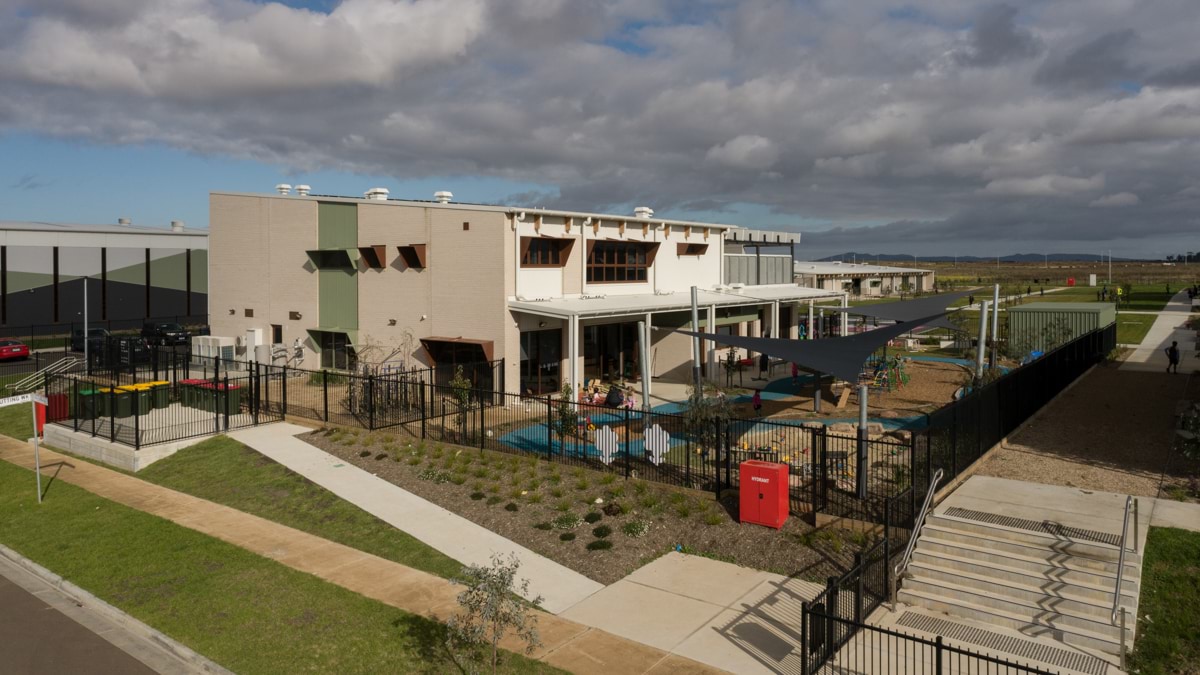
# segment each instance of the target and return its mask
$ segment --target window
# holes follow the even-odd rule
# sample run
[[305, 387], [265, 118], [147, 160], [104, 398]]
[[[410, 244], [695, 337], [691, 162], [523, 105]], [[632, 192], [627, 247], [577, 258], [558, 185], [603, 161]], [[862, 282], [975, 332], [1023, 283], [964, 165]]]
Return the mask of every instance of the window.
[[246, 318], [253, 318], [254, 316], [254, 310], [249, 308], [244, 309], [244, 314]]
[[708, 246], [707, 244], [691, 244], [681, 243], [677, 245], [677, 255], [682, 256], [700, 256], [706, 253]]
[[272, 344], [283, 344], [283, 330], [282, 325], [276, 324], [271, 324], [272, 336]]
[[561, 247], [557, 240], [545, 238], [528, 238], [527, 244], [522, 252], [521, 267], [558, 267], [562, 266], [563, 259]]
[[658, 245], [637, 242], [597, 241], [592, 244], [588, 256], [586, 277], [588, 283], [633, 283], [646, 282], [648, 278], [648, 270], [653, 261]]
[[324, 369], [353, 370], [356, 365], [356, 357], [354, 349], [349, 340], [347, 333], [324, 331], [319, 332], [320, 367]]
[[396, 247], [406, 267], [414, 269], [424, 269], [426, 265], [427, 249], [425, 244], [414, 244]]

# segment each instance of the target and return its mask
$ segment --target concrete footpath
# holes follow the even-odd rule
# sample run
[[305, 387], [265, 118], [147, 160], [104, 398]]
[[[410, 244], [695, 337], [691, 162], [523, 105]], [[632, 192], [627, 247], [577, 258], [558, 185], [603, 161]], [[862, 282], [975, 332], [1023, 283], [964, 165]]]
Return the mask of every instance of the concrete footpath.
[[[41, 452], [43, 473], [113, 501], [157, 516], [232, 544], [405, 611], [443, 622], [457, 610], [458, 589], [445, 579], [224, 506], [163, 487], [43, 448]], [[718, 673], [723, 671], [649, 645], [624, 638], [547, 613], [539, 613], [538, 626], [543, 644], [531, 657], [574, 673], [646, 673], [654, 675], [681, 673]], [[0, 436], [0, 459], [33, 470], [34, 460], [31, 444]], [[519, 652], [524, 645], [509, 638], [501, 646]], [[46, 498], [55, 499], [51, 485]]]
[[1197, 359], [1197, 344], [1195, 332], [1187, 329], [1186, 323], [1193, 309], [1185, 291], [1180, 291], [1169, 301], [1141, 342], [1121, 365], [1119, 369], [1129, 371], [1151, 371], [1166, 372], [1168, 360], [1165, 351], [1172, 341], [1178, 342], [1181, 354], [1179, 369], [1180, 375], [1188, 375], [1200, 366], [1200, 359]]
[[338, 496], [456, 560], [465, 564], [488, 565], [493, 554], [515, 554], [521, 562], [520, 574], [530, 580], [529, 597], [543, 596], [542, 608], [557, 615], [602, 589], [603, 585], [401, 488], [296, 438], [297, 434], [309, 432], [309, 428], [287, 423], [278, 423], [231, 432], [229, 436]]

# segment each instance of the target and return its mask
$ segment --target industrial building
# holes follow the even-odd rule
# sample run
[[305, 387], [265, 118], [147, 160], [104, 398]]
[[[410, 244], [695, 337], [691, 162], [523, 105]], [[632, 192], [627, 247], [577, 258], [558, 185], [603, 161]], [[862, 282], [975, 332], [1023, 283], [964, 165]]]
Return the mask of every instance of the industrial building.
[[[639, 320], [658, 330], [690, 325], [690, 286], [700, 287], [701, 328], [748, 335], [795, 334], [802, 317], [811, 317], [813, 300], [844, 299], [843, 292], [806, 289], [792, 283], [753, 285], [739, 280], [727, 263], [726, 240], [794, 246], [800, 235], [754, 231], [728, 225], [656, 218], [648, 207], [628, 216], [453, 202], [451, 193], [440, 192], [430, 201], [389, 199], [387, 189], [374, 188], [361, 197], [314, 196], [306, 186], [281, 186], [269, 194], [215, 192], [210, 195], [212, 264], [211, 335], [237, 339], [242, 355], [254, 355], [260, 343], [289, 347], [270, 351], [306, 368], [353, 369], [359, 364], [437, 367], [441, 379], [453, 365], [503, 362], [481, 386], [540, 395], [593, 380], [631, 380], [639, 378]], [[651, 377], [687, 379], [692, 355], [691, 341], [680, 334], [647, 330]], [[715, 345], [704, 343], [705, 371], [715, 376]]]
[[877, 297], [900, 293], [927, 292], [934, 290], [935, 274], [932, 270], [898, 267], [864, 263], [824, 262], [812, 262], [796, 261], [793, 266], [795, 282], [803, 287], [848, 293], [852, 297]]
[[207, 314], [208, 256], [208, 231], [188, 228], [176, 220], [170, 227], [137, 226], [122, 217], [117, 224], [97, 225], [18, 221], [0, 221], [0, 320], [7, 335], [54, 334], [81, 324], [83, 318], [84, 284], [86, 279], [90, 322], [132, 328], [147, 318], [197, 317], [202, 321]]

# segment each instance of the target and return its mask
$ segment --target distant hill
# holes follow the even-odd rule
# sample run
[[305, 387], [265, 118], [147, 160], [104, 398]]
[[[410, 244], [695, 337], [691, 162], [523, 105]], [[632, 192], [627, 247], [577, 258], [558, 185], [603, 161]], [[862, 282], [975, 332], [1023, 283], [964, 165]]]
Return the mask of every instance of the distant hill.
[[[1107, 261], [1107, 257], [1093, 254], [1065, 254], [1061, 253], [1049, 254], [1024, 253], [1026, 254], [1013, 254], [999, 257], [1002, 263], [1041, 262], [1048, 260], [1055, 262], [1094, 262]], [[848, 252], [843, 254], [828, 256], [818, 260], [823, 262], [856, 260], [866, 263], [874, 262], [905, 263], [913, 264], [915, 256], [899, 254], [880, 254], [856, 252]], [[952, 262], [956, 260], [961, 263], [980, 262], [994, 262], [996, 257], [956, 256], [920, 256], [916, 261], [937, 262]], [[1113, 257], [1113, 262], [1133, 262], [1139, 259]]]

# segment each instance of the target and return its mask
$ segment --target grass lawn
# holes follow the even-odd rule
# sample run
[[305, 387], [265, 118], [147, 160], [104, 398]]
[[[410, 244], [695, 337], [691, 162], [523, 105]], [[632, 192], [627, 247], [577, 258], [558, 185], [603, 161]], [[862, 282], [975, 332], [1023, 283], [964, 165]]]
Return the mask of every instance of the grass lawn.
[[205, 440], [151, 465], [136, 474], [137, 478], [215, 502], [418, 569], [445, 577], [457, 575], [463, 565], [231, 438], [220, 436]]
[[[0, 542], [238, 673], [323, 672], [354, 673], [449, 672], [455, 669], [441, 648], [444, 628], [440, 624], [386, 605], [168, 521], [112, 502], [59, 480], [49, 487], [44, 505], [37, 505], [30, 471], [0, 461]], [[508, 672], [556, 672], [543, 665], [510, 653], [504, 666]]]
[[1149, 532], [1144, 559], [1136, 648], [1130, 659], [1130, 671], [1145, 675], [1182, 675], [1200, 672], [1200, 590], [1200, 534], [1179, 529], [1152, 527]]
[[1155, 315], [1120, 313], [1117, 318], [1117, 343], [1139, 345], [1150, 329], [1157, 317]]

